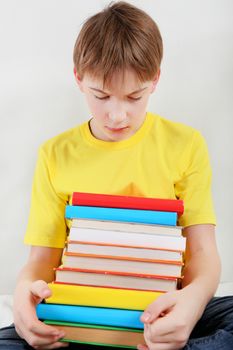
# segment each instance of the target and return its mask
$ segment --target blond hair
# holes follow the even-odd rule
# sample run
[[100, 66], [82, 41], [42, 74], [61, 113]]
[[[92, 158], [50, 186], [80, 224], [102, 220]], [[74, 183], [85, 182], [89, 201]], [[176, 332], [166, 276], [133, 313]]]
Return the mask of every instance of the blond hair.
[[116, 71], [120, 71], [124, 72], [127, 68], [133, 70], [137, 75], [141, 82], [154, 79], [158, 71], [161, 63], [163, 52], [163, 45], [161, 35], [157, 25], [151, 17], [142, 10], [124, 1], [120, 1], [115, 3], [111, 3], [102, 11], [94, 15], [86, 20], [79, 34], [74, 47], [73, 57], [74, 65], [81, 80], [86, 73], [96, 78], [103, 79], [104, 84], [109, 83], [113, 75]]

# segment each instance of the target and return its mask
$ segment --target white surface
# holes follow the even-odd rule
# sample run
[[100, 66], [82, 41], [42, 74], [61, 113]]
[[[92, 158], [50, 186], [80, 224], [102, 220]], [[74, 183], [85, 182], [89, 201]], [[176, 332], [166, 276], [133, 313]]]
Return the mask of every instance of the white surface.
[[0, 295], [0, 328], [3, 327], [10, 325], [13, 321], [12, 307], [13, 303], [13, 299], [12, 295]]
[[[13, 299], [12, 295], [0, 295], [0, 328], [8, 325], [12, 323], [13, 321], [12, 309]], [[216, 293], [216, 296], [220, 296], [233, 295], [233, 282], [231, 283], [222, 283], [220, 284]]]
[[[38, 147], [45, 140], [87, 119], [88, 111], [75, 83], [72, 73], [72, 51], [77, 34], [85, 18], [99, 10], [110, 1], [96, 0], [85, 0], [85, 7], [81, 1], [47, 0], [34, 1], [28, 0], [10, 0], [1, 2], [0, 21], [0, 102], [1, 123], [0, 134], [1, 169], [0, 173], [1, 193], [0, 211], [1, 215], [0, 242], [0, 294], [12, 293], [18, 271], [26, 259], [27, 250], [22, 243], [28, 217], [31, 185]], [[154, 17], [160, 27], [164, 41], [164, 59], [162, 65], [161, 78], [156, 91], [151, 100], [149, 109], [169, 119], [182, 122], [197, 128], [202, 132], [208, 143], [213, 171], [213, 192], [218, 222], [217, 235], [223, 270], [222, 281], [233, 281], [233, 269], [232, 248], [233, 244], [231, 207], [233, 195], [232, 179], [233, 175], [232, 151], [233, 147], [233, 101], [232, 97], [233, 83], [232, 63], [233, 59], [233, 23], [232, 18], [233, 2], [228, 0], [181, 0], [177, 1], [163, 0], [138, 0], [130, 2], [141, 7]]]

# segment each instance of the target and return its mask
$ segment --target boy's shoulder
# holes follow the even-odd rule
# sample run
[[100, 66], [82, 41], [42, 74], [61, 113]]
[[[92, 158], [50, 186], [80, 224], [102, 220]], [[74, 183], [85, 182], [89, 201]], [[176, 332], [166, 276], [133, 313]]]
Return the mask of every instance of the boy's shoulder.
[[176, 121], [171, 120], [156, 114], [151, 113], [154, 118], [154, 129], [158, 135], [169, 140], [173, 139], [174, 140], [186, 141], [191, 140], [195, 137], [197, 136], [201, 136], [201, 135], [200, 131], [193, 127], [184, 123]]
[[162, 130], [165, 132], [174, 134], [175, 133], [179, 133], [191, 135], [196, 132], [198, 132], [198, 130], [191, 126], [181, 122], [170, 120], [172, 119], [168, 119], [160, 115], [154, 114], [152, 113], [156, 119], [156, 123], [159, 129], [159, 131]]
[[74, 127], [68, 129], [56, 135], [45, 141], [41, 144], [40, 149], [42, 150], [49, 155], [50, 154], [55, 153], [58, 151], [64, 150], [64, 152], [67, 147], [72, 147], [73, 145], [75, 148], [78, 144], [80, 139], [79, 134], [80, 136], [80, 130], [86, 122], [83, 123], [78, 125]]

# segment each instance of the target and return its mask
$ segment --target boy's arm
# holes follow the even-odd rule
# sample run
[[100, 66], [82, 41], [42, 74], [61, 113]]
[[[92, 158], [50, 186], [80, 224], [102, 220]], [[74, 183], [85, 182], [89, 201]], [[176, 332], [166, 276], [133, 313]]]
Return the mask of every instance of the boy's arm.
[[51, 282], [54, 278], [54, 273], [53, 268], [59, 266], [61, 262], [61, 258], [63, 250], [64, 249], [58, 248], [40, 247], [36, 246], [32, 246], [30, 252], [29, 256], [28, 261], [21, 271], [18, 280], [17, 287], [21, 282], [25, 283], [27, 281], [31, 282], [39, 279], [43, 280], [47, 282]]
[[33, 347], [39, 349], [63, 347], [67, 346], [68, 344], [59, 342], [59, 339], [65, 336], [54, 327], [46, 325], [37, 318], [35, 309], [37, 304], [45, 298], [51, 295], [51, 293], [46, 283], [54, 280], [54, 273], [53, 268], [59, 266], [62, 254], [62, 249], [58, 248], [39, 247], [35, 246], [30, 249], [31, 250], [28, 261], [20, 273], [14, 295], [14, 305], [13, 309], [14, 313], [14, 322], [17, 333], [29, 343]]
[[204, 224], [190, 226], [184, 229], [184, 234], [187, 238], [187, 250], [185, 267], [184, 272], [183, 289], [178, 291], [166, 293], [149, 305], [143, 314], [142, 320], [145, 324], [144, 334], [147, 345], [151, 350], [160, 348], [161, 344], [167, 343], [166, 349], [180, 349], [185, 345], [193, 328], [201, 316], [208, 302], [214, 294], [218, 285], [220, 276], [220, 261], [216, 245], [215, 236], [215, 226], [210, 224]]
[[193, 294], [195, 290], [195, 295], [199, 297], [200, 304], [203, 304], [203, 312], [207, 303], [214, 295], [220, 280], [221, 264], [216, 244], [215, 233], [215, 226], [210, 224], [203, 224], [201, 225], [196, 225], [190, 226], [184, 229], [183, 234], [187, 238], [186, 257], [184, 273], [184, 277], [182, 285], [186, 290], [190, 289]]

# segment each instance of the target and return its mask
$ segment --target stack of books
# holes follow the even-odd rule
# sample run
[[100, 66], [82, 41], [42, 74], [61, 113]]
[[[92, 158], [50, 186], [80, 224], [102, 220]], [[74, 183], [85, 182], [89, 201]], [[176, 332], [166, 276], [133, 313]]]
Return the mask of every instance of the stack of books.
[[183, 255], [185, 248], [185, 239], [182, 235], [182, 228], [177, 225], [178, 215], [182, 215], [184, 209], [182, 200], [135, 197], [74, 192], [72, 199], [72, 204], [66, 207], [66, 218], [72, 220], [71, 228], [63, 255], [62, 265], [57, 268], [55, 281], [49, 285], [53, 295], [37, 307], [37, 316], [48, 324], [54, 324], [58, 328], [64, 330], [66, 335], [64, 341], [123, 347], [136, 348], [137, 344], [144, 344], [143, 331], [143, 325], [140, 320], [143, 310], [159, 296], [165, 292], [177, 289], [179, 282], [182, 277]]

